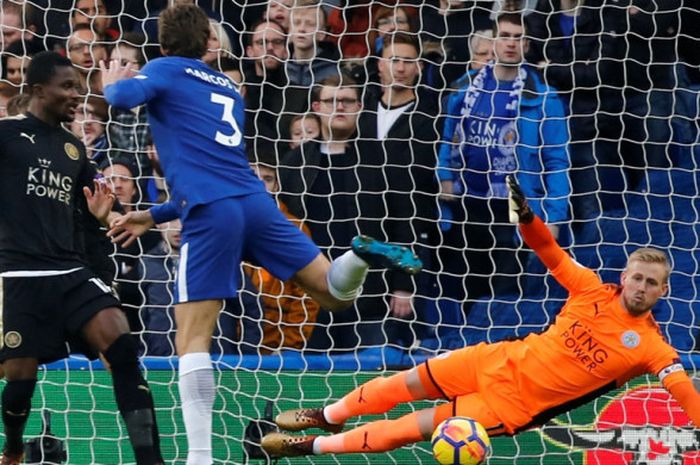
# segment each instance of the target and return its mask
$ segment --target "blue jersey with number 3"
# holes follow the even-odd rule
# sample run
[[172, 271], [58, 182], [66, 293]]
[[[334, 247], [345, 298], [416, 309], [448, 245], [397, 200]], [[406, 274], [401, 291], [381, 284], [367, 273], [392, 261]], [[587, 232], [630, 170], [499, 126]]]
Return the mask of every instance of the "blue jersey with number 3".
[[107, 86], [104, 91], [107, 102], [118, 108], [128, 109], [146, 103], [152, 134], [173, 200], [181, 212], [185, 213], [195, 205], [209, 203], [215, 200], [265, 191], [264, 187], [249, 167], [243, 139], [244, 111], [244, 101], [228, 77], [212, 69], [200, 60], [180, 57], [164, 57], [149, 62], [136, 77]]

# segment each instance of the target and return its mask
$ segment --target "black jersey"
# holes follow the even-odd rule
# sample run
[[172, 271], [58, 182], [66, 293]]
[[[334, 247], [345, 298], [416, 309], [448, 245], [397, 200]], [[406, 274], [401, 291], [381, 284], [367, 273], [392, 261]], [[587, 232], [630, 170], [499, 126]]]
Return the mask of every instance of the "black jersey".
[[91, 186], [96, 172], [93, 165], [87, 158], [84, 146], [78, 139], [65, 129], [51, 126], [29, 114], [0, 120], [0, 272], [17, 271], [60, 271], [85, 266], [84, 234], [86, 218], [90, 217], [82, 190], [83, 186]]

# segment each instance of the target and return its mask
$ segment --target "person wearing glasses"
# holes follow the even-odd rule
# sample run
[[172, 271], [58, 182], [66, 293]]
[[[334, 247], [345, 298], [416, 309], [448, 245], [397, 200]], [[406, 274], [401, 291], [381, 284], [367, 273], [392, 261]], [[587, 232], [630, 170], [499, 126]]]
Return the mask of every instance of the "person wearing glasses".
[[99, 62], [108, 58], [108, 53], [104, 36], [101, 35], [93, 30], [90, 24], [84, 23], [76, 24], [74, 31], [68, 38], [66, 44], [67, 56], [78, 71], [80, 79], [80, 84], [84, 92], [91, 94], [102, 94], [102, 89], [100, 72], [97, 66]]
[[[321, 133], [317, 139], [307, 141], [282, 157], [278, 170], [280, 189], [279, 199], [287, 206], [290, 213], [303, 220], [310, 230], [312, 239], [328, 257], [335, 258], [346, 252], [353, 236], [361, 233], [389, 242], [395, 229], [390, 223], [404, 214], [396, 209], [396, 203], [386, 203], [383, 198], [389, 188], [382, 157], [378, 157], [376, 143], [359, 136], [359, 117], [363, 108], [359, 84], [346, 73], [327, 78], [313, 87], [311, 97], [311, 109], [320, 119]], [[387, 344], [383, 321], [389, 312], [389, 301], [398, 289], [394, 284], [404, 280], [395, 273], [371, 270], [363, 286], [363, 293], [351, 308], [333, 314], [330, 326], [330, 316], [321, 312], [318, 320], [320, 324], [314, 331], [310, 346], [321, 349], [330, 349], [340, 352], [368, 346]], [[411, 226], [404, 223], [406, 230]]]
[[292, 87], [284, 69], [289, 57], [286, 32], [282, 25], [273, 20], [267, 19], [256, 23], [247, 35], [249, 41], [246, 47], [246, 57], [243, 61], [242, 68], [246, 91], [245, 98], [246, 119], [245, 132], [246, 143], [251, 159], [258, 150], [258, 144], [272, 141], [276, 146], [276, 154], [283, 154], [287, 149], [290, 138], [287, 130], [293, 115], [307, 112], [308, 90]]
[[386, 35], [399, 31], [402, 32], [415, 32], [415, 25], [413, 24], [406, 8], [400, 6], [392, 7], [381, 5], [372, 11], [373, 20], [372, 25], [368, 35], [369, 43], [372, 48], [374, 56], [381, 56]]

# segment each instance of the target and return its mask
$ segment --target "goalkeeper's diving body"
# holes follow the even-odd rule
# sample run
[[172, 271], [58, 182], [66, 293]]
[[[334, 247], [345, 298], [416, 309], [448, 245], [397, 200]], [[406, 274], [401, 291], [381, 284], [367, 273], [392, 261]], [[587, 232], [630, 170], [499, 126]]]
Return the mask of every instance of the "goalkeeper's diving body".
[[249, 166], [243, 141], [244, 103], [234, 84], [227, 76], [214, 70], [199, 59], [206, 51], [210, 25], [206, 14], [196, 6], [183, 4], [166, 8], [159, 16], [159, 40], [164, 57], [151, 61], [136, 75], [117, 61], [101, 65], [105, 99], [113, 106], [126, 110], [147, 103], [149, 122], [172, 198], [171, 202], [140, 212], [131, 212], [113, 221], [109, 233], [113, 241], [128, 244], [153, 226], [179, 217], [183, 223], [182, 240], [176, 285], [176, 348], [179, 359], [179, 388], [188, 443], [187, 465], [212, 465], [211, 432], [215, 385], [209, 352], [212, 334], [224, 299], [235, 296], [239, 287], [241, 258], [260, 265], [282, 281], [292, 279], [327, 310], [347, 309], [357, 297], [370, 265], [416, 273], [421, 269], [420, 260], [407, 248], [383, 243], [360, 235], [353, 240], [352, 249], [330, 263], [320, 252], [317, 246], [282, 214], [271, 196]]
[[[511, 221], [518, 222], [525, 241], [571, 295], [554, 322], [544, 333], [532, 334], [521, 340], [479, 344], [442, 354], [412, 369], [387, 377], [376, 378], [360, 386], [338, 401], [325, 407], [287, 411], [277, 415], [276, 422], [280, 428], [290, 431], [318, 428], [335, 434], [327, 436], [298, 436], [277, 432], [265, 435], [261, 445], [270, 455], [278, 457], [333, 453], [383, 452], [428, 439], [439, 423], [452, 416], [468, 416], [481, 423], [491, 436], [510, 435], [541, 425], [553, 417], [585, 403], [645, 373], [656, 374], [663, 385], [679, 403], [696, 427], [700, 426], [700, 395], [682, 366], [677, 353], [664, 339], [650, 311], [668, 289], [669, 266], [665, 254], [655, 249], [641, 248], [630, 255], [619, 285], [602, 283], [593, 271], [578, 264], [560, 248], [542, 221], [532, 213], [518, 185], [509, 177]], [[400, 403], [424, 399], [447, 399], [446, 403], [412, 413], [395, 420], [377, 420], [341, 434], [343, 424], [350, 418], [362, 415], [383, 413]]]

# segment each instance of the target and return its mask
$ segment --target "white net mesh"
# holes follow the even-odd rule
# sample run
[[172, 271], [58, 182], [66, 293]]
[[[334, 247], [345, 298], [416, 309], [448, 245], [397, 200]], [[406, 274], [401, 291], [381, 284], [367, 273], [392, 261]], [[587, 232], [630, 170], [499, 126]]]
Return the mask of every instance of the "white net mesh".
[[[250, 158], [284, 207], [331, 258], [346, 251], [353, 236], [362, 233], [413, 247], [424, 261], [424, 271], [413, 280], [391, 272], [372, 271], [356, 306], [333, 315], [320, 309], [291, 282], [281, 283], [255, 265], [243, 264], [241, 296], [226, 302], [212, 347], [219, 371], [214, 430], [215, 459], [222, 462], [244, 462], [244, 426], [263, 416], [268, 400], [278, 409], [328, 403], [381, 371], [410, 367], [443, 350], [537, 332], [550, 325], [567, 296], [508, 223], [503, 186], [505, 172], [516, 172], [536, 212], [556, 228], [559, 242], [583, 265], [596, 270], [604, 281], [616, 283], [630, 253], [639, 246], [659, 247], [671, 257], [670, 294], [653, 310], [661, 329], [691, 371], [697, 370], [700, 326], [698, 315], [699, 211], [698, 93], [700, 82], [697, 33], [698, 7], [691, 2], [650, 0], [501, 2], [450, 0], [401, 4], [357, 1], [329, 1], [320, 11], [313, 2], [247, 2], [199, 1], [212, 19], [211, 51], [203, 58], [235, 80], [246, 97], [246, 142]], [[64, 51], [80, 71], [86, 94], [72, 129], [86, 144], [90, 155], [113, 181], [123, 205], [142, 209], [169, 199], [143, 107], [127, 113], [108, 108], [102, 97], [96, 61], [113, 57], [138, 66], [159, 55], [156, 18], [167, 1], [2, 0], [2, 109], [22, 113], [23, 80], [31, 55], [43, 49]], [[181, 461], [186, 457], [185, 437], [179, 411], [175, 366], [174, 356], [173, 288], [178, 262], [179, 224], [171, 223], [141, 239], [135, 247], [115, 249], [113, 275], [134, 332], [139, 334], [157, 407], [166, 458]], [[667, 399], [658, 399], [652, 389], [639, 388], [642, 401], [616, 392], [560, 418], [559, 426], [496, 442], [492, 463], [652, 463], [641, 442], [665, 434], [656, 426], [680, 423]], [[68, 442], [68, 463], [134, 463], [111, 396], [109, 375], [87, 363], [58, 363], [42, 372], [34, 406], [54, 413], [53, 433]], [[601, 440], [563, 434], [574, 426], [594, 423], [604, 429], [643, 427], [639, 416], [648, 409], [663, 412], [635, 445], [612, 445]], [[422, 444], [391, 454], [307, 459], [307, 463], [430, 463], [429, 446]], [[516, 83], [503, 92], [494, 82], [493, 53], [500, 59], [533, 63], [505, 80]], [[494, 18], [505, 10], [525, 12], [525, 41], [514, 22], [491, 34]], [[658, 455], [669, 463], [696, 463], [698, 438], [687, 448]], [[326, 87], [312, 85], [341, 71], [352, 77]], [[389, 34], [399, 29], [420, 40], [420, 49]], [[37, 435], [41, 426], [35, 414], [27, 435]], [[625, 448], [638, 461], [623, 462], [619, 451]], [[416, 403], [391, 415], [423, 407]]]

